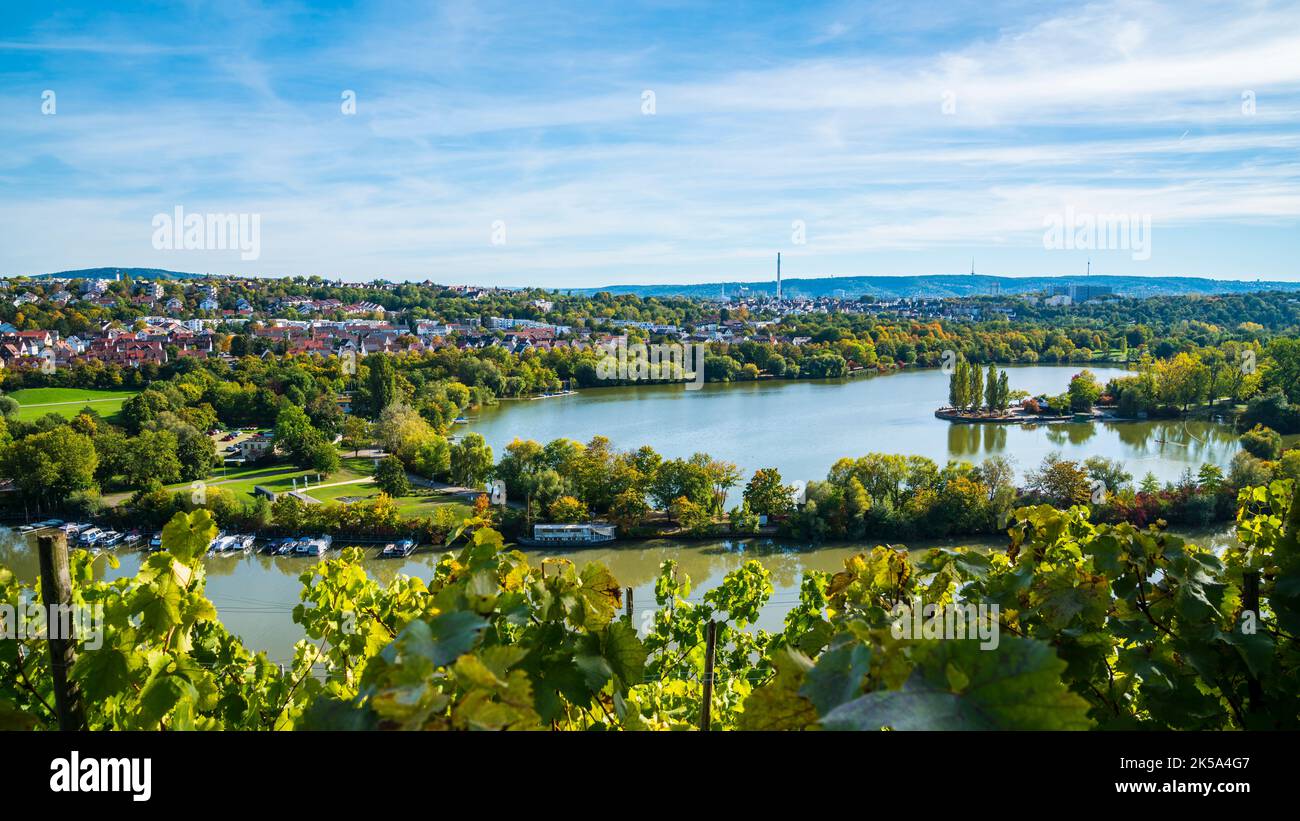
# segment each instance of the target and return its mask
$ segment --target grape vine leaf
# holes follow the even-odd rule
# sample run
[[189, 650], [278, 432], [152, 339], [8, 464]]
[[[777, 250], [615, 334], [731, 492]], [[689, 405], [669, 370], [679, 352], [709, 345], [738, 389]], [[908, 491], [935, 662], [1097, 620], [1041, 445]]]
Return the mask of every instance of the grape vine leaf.
[[805, 682], [799, 692], [813, 703], [819, 714], [824, 715], [836, 707], [856, 697], [861, 691], [862, 683], [869, 670], [871, 658], [870, 647], [852, 640], [851, 636], [846, 633], [837, 636], [828, 649], [818, 658], [815, 666], [807, 673]]
[[323, 696], [313, 701], [293, 728], [298, 730], [321, 731], [365, 731], [379, 729], [379, 718], [375, 711], [367, 706], [359, 708], [351, 702], [342, 700], [329, 696]]
[[412, 653], [425, 657], [436, 667], [441, 667], [449, 664], [474, 647], [479, 633], [486, 625], [486, 621], [475, 614], [467, 611], [451, 611], [434, 617], [426, 621], [418, 619], [412, 621], [403, 629], [395, 641], [380, 654], [391, 664], [396, 662], [399, 653]]
[[117, 647], [107, 646], [94, 651], [83, 652], [76, 660], [70, 672], [72, 677], [78, 684], [85, 697], [94, 701], [104, 700], [124, 689], [130, 684], [130, 665], [126, 656]]
[[622, 600], [622, 592], [618, 582], [605, 566], [596, 561], [583, 566], [580, 577], [581, 585], [576, 592], [581, 606], [580, 625], [590, 630], [598, 630], [609, 624]]
[[898, 730], [1000, 730], [1089, 729], [1088, 702], [1065, 688], [1061, 678], [1065, 665], [1047, 644], [1029, 639], [1004, 637], [996, 650], [981, 650], [978, 642], [962, 640], [939, 640], [919, 643], [913, 650], [916, 667], [900, 689], [873, 692], [831, 710], [821, 721], [823, 727], [834, 730], [876, 730], [888, 727]]
[[751, 692], [744, 702], [744, 709], [737, 722], [737, 729], [755, 731], [815, 729], [818, 717], [817, 709], [800, 691], [813, 664], [804, 654], [790, 648], [781, 648], [772, 657], [775, 674], [772, 680]]
[[647, 658], [647, 650], [637, 635], [636, 628], [624, 620], [610, 622], [601, 640], [603, 655], [614, 673], [622, 683], [624, 688], [640, 684], [644, 677], [644, 671]]

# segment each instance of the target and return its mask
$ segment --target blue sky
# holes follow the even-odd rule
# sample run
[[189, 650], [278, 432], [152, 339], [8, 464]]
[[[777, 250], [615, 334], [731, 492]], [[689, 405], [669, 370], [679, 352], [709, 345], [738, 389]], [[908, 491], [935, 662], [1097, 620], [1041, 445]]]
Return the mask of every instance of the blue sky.
[[[560, 287], [769, 278], [777, 250], [786, 276], [966, 273], [1027, 275], [1097, 273], [1300, 279], [1300, 9], [1296, 2], [948, 3], [445, 3], [261, 4], [238, 0], [216, 4], [4, 3], [0, 18], [0, 274], [112, 265], [271, 275], [305, 274]], [[245, 262], [236, 250], [156, 250], [152, 219], [179, 206], [188, 212], [257, 214], [261, 255]], [[1045, 224], [1066, 215], [1130, 214], [1150, 219], [1150, 251], [1046, 248]], [[356, 114], [341, 111], [346, 90], [356, 92]], [[41, 111], [46, 91], [53, 91], [54, 113]]]

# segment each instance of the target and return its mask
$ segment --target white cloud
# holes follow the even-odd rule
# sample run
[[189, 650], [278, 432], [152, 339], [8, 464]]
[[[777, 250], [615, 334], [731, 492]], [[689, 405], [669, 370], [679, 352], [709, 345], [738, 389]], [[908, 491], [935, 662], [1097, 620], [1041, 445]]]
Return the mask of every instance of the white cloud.
[[[206, 56], [213, 70], [201, 85], [227, 89], [223, 94], [186, 93], [185, 83], [117, 102], [97, 98], [90, 77], [71, 90], [80, 104], [43, 119], [30, 96], [13, 90], [0, 100], [0, 137], [18, 148], [0, 157], [0, 215], [12, 233], [5, 269], [39, 270], [125, 263], [194, 269], [424, 277], [433, 269], [455, 271], [457, 279], [582, 271], [585, 284], [619, 279], [655, 264], [667, 280], [706, 277], [712, 265], [762, 259], [787, 240], [792, 218], [809, 225], [808, 257], [865, 260], [880, 249], [1038, 244], [1044, 213], [1056, 210], [1143, 210], [1161, 227], [1300, 224], [1300, 14], [1294, 4], [1263, 4], [1245, 13], [1148, 3], [1088, 5], [1048, 19], [1018, 21], [995, 36], [933, 53], [746, 62], [719, 55], [716, 72], [674, 72], [652, 46], [600, 65], [608, 72], [576, 91], [574, 81], [535, 82], [516, 92], [497, 76], [469, 86], [438, 81], [438, 71], [487, 71], [496, 54], [479, 52], [485, 36], [508, 22], [467, 4], [440, 10], [425, 27], [348, 29], [348, 42], [310, 57], [228, 45]], [[263, 254], [256, 266], [241, 265], [236, 256], [161, 254], [148, 246], [150, 216], [179, 204], [191, 210], [263, 213]], [[583, 53], [546, 55], [545, 65], [573, 64], [576, 76], [595, 77]], [[861, 21], [834, 18], [822, 27], [829, 39], [848, 40]], [[359, 88], [356, 117], [338, 112], [339, 88]], [[507, 220], [509, 241], [503, 249], [487, 242], [492, 219]], [[649, 86], [657, 94], [658, 114], [641, 116], [640, 92]], [[1257, 114], [1242, 114], [1240, 93], [1257, 92]], [[942, 94], [956, 92], [957, 113], [942, 113]], [[140, 41], [133, 53], [160, 56], [157, 46]], [[268, 30], [282, 33], [291, 21], [274, 16]], [[44, 169], [59, 182], [41, 186]]]

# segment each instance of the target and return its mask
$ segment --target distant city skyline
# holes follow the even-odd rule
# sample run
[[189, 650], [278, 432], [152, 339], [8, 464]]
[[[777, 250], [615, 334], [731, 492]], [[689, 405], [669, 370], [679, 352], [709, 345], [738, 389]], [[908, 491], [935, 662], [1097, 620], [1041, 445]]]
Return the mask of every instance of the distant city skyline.
[[[1091, 273], [1298, 281], [1300, 268], [1300, 4], [1175, 3], [759, 3], [725, 8], [664, 5], [454, 3], [281, 6], [239, 1], [216, 5], [107, 11], [90, 2], [0, 10], [0, 275], [115, 266], [250, 275], [434, 281], [551, 288], [773, 281], [778, 251], [784, 280], [844, 276], [964, 274], [1024, 277]], [[210, 247], [219, 222], [206, 215], [244, 216], [244, 231], [257, 230], [256, 251]], [[178, 211], [201, 216], [202, 248], [178, 249], [182, 228], [157, 221]]]

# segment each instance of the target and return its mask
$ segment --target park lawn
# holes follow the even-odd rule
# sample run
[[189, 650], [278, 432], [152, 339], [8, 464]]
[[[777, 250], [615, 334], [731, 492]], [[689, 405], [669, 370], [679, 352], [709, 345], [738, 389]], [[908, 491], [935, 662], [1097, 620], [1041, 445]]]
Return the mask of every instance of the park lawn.
[[[285, 460], [268, 465], [262, 464], [230, 468], [216, 468], [206, 482], [210, 485], [226, 488], [237, 494], [252, 493], [254, 486], [265, 486], [277, 492], [294, 489], [293, 479], [301, 485], [302, 476], [308, 476], [313, 486], [318, 483], [316, 471], [300, 469]], [[342, 470], [323, 478], [322, 483], [359, 479], [371, 475], [373, 468], [372, 459], [365, 457], [342, 457], [341, 462]], [[183, 482], [167, 486], [167, 490], [184, 490], [190, 488], [191, 483]]]
[[[279, 464], [232, 468], [218, 468], [205, 480], [209, 484], [217, 484], [222, 482], [229, 481], [233, 484], [235, 480], [259, 480], [255, 483], [261, 483], [261, 480], [283, 473], [293, 473], [301, 470], [286, 462]], [[190, 482], [182, 482], [166, 486], [168, 490], [180, 490], [190, 488]]]
[[20, 404], [15, 418], [24, 421], [32, 421], [53, 412], [68, 419], [75, 417], [87, 404], [108, 421], [115, 421], [124, 401], [136, 395], [138, 391], [127, 390], [121, 391], [66, 388], [28, 388], [6, 394]]
[[[431, 517], [435, 509], [450, 506], [456, 509], [459, 516], [468, 516], [472, 511], [471, 507], [444, 494], [434, 493], [416, 488], [411, 495], [396, 498], [398, 511], [404, 518]], [[378, 496], [380, 491], [372, 484], [354, 484], [308, 490], [309, 495], [323, 502], [335, 501], [346, 498], [350, 501], [368, 500]]]
[[[359, 472], [345, 466], [340, 471], [320, 477], [316, 471], [299, 469], [289, 466], [287, 470], [282, 466], [278, 472], [250, 476], [217, 486], [227, 489], [238, 496], [242, 494], [252, 494], [256, 486], [263, 486], [276, 493], [289, 491], [302, 488], [304, 476], [309, 479], [311, 485], [326, 483], [341, 482], [365, 478], [370, 475], [369, 471]], [[220, 482], [219, 476], [214, 475], [210, 481]]]

